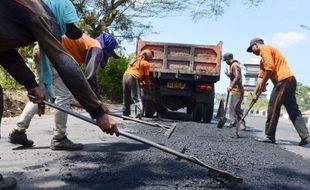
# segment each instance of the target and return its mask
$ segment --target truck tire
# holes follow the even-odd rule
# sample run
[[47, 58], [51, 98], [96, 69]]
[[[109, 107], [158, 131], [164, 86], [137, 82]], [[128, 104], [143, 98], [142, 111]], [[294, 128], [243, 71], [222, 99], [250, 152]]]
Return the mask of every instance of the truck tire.
[[213, 110], [214, 112], [213, 108], [213, 104], [204, 104], [203, 121], [205, 123], [211, 123], [211, 121], [213, 117]]
[[145, 117], [151, 117], [149, 118], [153, 117], [154, 114], [156, 110], [155, 111], [155, 106], [152, 100], [146, 100], [144, 101], [143, 110], [144, 108], [144, 113]]
[[193, 110], [191, 106], [187, 106], [186, 111], [187, 114], [192, 114], [193, 112]]
[[201, 122], [201, 119], [203, 115], [203, 104], [199, 103], [197, 105], [196, 103], [193, 111], [193, 118], [192, 116], [193, 121], [197, 122]]

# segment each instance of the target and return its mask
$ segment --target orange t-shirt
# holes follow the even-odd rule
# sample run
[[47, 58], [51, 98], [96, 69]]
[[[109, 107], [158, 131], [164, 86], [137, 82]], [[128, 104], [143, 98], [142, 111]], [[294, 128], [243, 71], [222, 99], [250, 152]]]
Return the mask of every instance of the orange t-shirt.
[[274, 84], [278, 83], [280, 81], [290, 77], [294, 75], [291, 71], [285, 58], [280, 51], [275, 48], [271, 47], [273, 46], [264, 45], [260, 47], [260, 57], [261, 55], [260, 70], [258, 76], [259, 78], [263, 78], [266, 70], [272, 71], [272, 76], [271, 74], [270, 78]]
[[79, 64], [81, 64], [85, 62], [86, 54], [88, 49], [91, 48], [96, 47], [102, 49], [100, 44], [97, 40], [90, 37], [84, 34], [83, 33], [82, 37], [76, 40], [73, 40], [64, 35], [63, 37], [62, 35], [62, 43], [65, 48], [74, 58]]
[[124, 74], [128, 74], [132, 76], [137, 80], [139, 80], [144, 76], [149, 76], [150, 66], [149, 62], [140, 58], [134, 58], [130, 63], [128, 66], [128, 67]]

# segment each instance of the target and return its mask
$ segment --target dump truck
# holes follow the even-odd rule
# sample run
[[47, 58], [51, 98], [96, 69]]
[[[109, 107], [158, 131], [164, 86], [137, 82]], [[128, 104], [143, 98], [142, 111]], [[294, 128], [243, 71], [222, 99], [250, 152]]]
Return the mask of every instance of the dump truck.
[[151, 89], [143, 92], [143, 97], [144, 115], [147, 117], [152, 117], [156, 112], [160, 113], [164, 110], [176, 111], [183, 108], [186, 108], [186, 113], [191, 115], [192, 120], [198, 122], [204, 122], [209, 123], [213, 117], [215, 88], [215, 84], [220, 78], [222, 44], [221, 40], [217, 45], [205, 45], [187, 44], [145, 41], [138, 37], [136, 51], [137, 55], [138, 54], [145, 49], [150, 49], [154, 51], [154, 57], [150, 62], [150, 71]]

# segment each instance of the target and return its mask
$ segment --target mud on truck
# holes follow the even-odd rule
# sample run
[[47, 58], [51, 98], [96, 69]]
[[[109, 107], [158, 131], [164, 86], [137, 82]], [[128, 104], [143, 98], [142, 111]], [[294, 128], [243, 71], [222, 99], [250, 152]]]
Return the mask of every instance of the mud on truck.
[[216, 45], [203, 45], [172, 43], [168, 43], [145, 41], [139, 38], [137, 41], [137, 46], [136, 53], [138, 54], [145, 49], [150, 49], [154, 51], [154, 57], [150, 62], [151, 67], [150, 70], [151, 90], [143, 90], [143, 98], [144, 116], [151, 117], [157, 112], [159, 113], [167, 110], [176, 111], [182, 108], [186, 108], [187, 114], [191, 114], [192, 121], [209, 123], [213, 117], [215, 88], [215, 84], [220, 78], [221, 59], [222, 47], [222, 42], [220, 42]]

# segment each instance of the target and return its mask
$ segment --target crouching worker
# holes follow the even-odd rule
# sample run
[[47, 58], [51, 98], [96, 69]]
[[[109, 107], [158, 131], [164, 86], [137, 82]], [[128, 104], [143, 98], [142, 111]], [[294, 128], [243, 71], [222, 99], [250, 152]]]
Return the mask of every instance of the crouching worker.
[[154, 52], [148, 49], [144, 49], [140, 54], [140, 55], [132, 59], [128, 66], [128, 67], [123, 76], [122, 86], [123, 88], [123, 115], [125, 116], [129, 116], [130, 114], [130, 106], [131, 98], [139, 111], [135, 117], [141, 119], [141, 118], [143, 114], [143, 106], [141, 96], [141, 90], [139, 85], [142, 85], [144, 89], [145, 88], [150, 88], [151, 83], [150, 82], [149, 76], [150, 66], [149, 62], [154, 56]]

